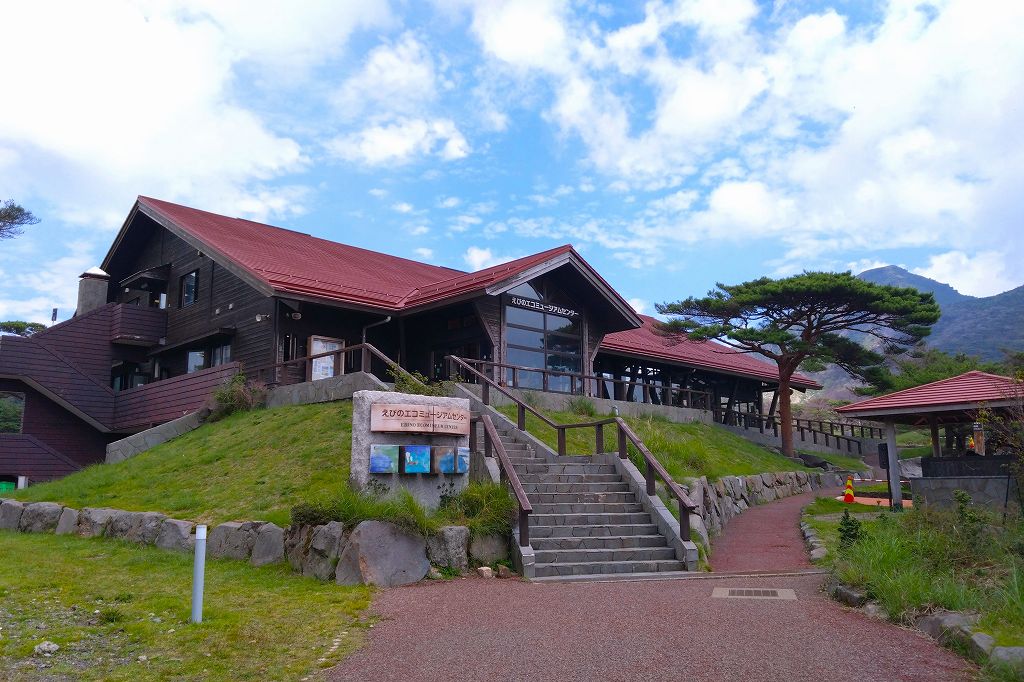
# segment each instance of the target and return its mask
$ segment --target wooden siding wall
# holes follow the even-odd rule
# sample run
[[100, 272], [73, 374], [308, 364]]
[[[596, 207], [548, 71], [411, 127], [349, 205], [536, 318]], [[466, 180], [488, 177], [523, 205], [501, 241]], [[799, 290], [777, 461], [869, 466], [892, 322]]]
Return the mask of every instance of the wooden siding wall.
[[109, 382], [112, 353], [110, 341], [111, 327], [117, 306], [107, 305], [56, 325], [33, 336], [32, 341], [65, 358], [83, 373], [98, 380], [105, 385]]
[[116, 431], [135, 431], [178, 418], [203, 407], [215, 389], [230, 379], [238, 370], [238, 362], [224, 365], [122, 391], [117, 394], [114, 425]]
[[[17, 380], [0, 380], [0, 390], [25, 393], [26, 398], [23, 422], [22, 435], [33, 437], [45, 446], [84, 466], [104, 459], [108, 437], [29, 386]], [[7, 445], [15, 446], [4, 433], [0, 448], [6, 451]], [[23, 438], [18, 446], [21, 450], [31, 447]]]
[[126, 337], [140, 337], [142, 340], [156, 342], [167, 335], [167, 315], [165, 311], [155, 308], [133, 305], [114, 306], [109, 335], [111, 339]]
[[31, 435], [0, 434], [0, 476], [14, 478], [18, 476], [27, 476], [30, 482], [40, 482], [55, 479], [72, 473], [80, 468], [77, 464], [63, 457]]

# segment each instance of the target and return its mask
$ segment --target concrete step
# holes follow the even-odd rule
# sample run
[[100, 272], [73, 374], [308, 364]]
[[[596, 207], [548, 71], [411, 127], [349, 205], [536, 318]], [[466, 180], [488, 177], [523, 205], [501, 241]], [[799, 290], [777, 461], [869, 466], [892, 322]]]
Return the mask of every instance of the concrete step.
[[675, 550], [667, 546], [659, 547], [600, 548], [588, 549], [561, 549], [539, 550], [535, 552], [537, 565], [557, 563], [562, 564], [653, 561], [672, 560], [676, 558]]
[[677, 560], [657, 560], [653, 561], [622, 561], [600, 562], [564, 563], [536, 564], [536, 577], [565, 576], [596, 575], [642, 573], [654, 573], [675, 571], [680, 572], [685, 571], [684, 565]]
[[643, 507], [639, 502], [625, 503], [621, 502], [609, 503], [587, 502], [567, 502], [563, 503], [545, 503], [533, 504], [533, 513], [538, 515], [555, 514], [626, 514], [643, 512]]
[[630, 492], [629, 484], [620, 481], [618, 482], [594, 483], [524, 483], [524, 488], [528, 494], [539, 493], [543, 494], [550, 493], [574, 493], [578, 492], [599, 493], [607, 493]]
[[684, 571], [669, 571], [602, 574], [587, 574], [575, 575], [534, 577], [530, 581], [537, 582], [553, 583], [564, 582], [628, 582], [675, 580], [700, 578], [700, 573]]
[[581, 526], [608, 525], [612, 526], [641, 524], [646, 525], [651, 523], [651, 515], [645, 512], [633, 513], [540, 513], [535, 510], [530, 519], [532, 533], [533, 524], [540, 526]]
[[550, 474], [534, 472], [530, 473], [523, 473], [517, 470], [517, 475], [522, 483], [557, 484], [579, 484], [602, 483], [622, 483], [622, 478], [618, 473], [606, 474]]
[[652, 547], [667, 547], [667, 542], [665, 537], [659, 534], [587, 537], [551, 537], [539, 538], [534, 535], [531, 528], [531, 544], [535, 550], [568, 550], [591, 549], [618, 549]]
[[655, 535], [660, 537], [657, 526], [651, 523], [588, 525], [541, 525], [539, 522], [535, 523], [535, 517], [531, 516], [530, 527], [531, 544], [537, 539], [562, 538], [592, 538], [638, 536], [648, 536]]
[[551, 493], [527, 492], [530, 501], [534, 504], [595, 503], [636, 503], [636, 495], [631, 492], [619, 492], [591, 491], [583, 489], [574, 492], [555, 492]]
[[516, 465], [516, 472], [522, 474], [528, 474], [533, 473], [555, 475], [564, 475], [579, 474], [583, 475], [604, 474], [616, 474], [616, 468], [612, 465], [586, 464], [557, 464], [545, 462], [541, 463]]

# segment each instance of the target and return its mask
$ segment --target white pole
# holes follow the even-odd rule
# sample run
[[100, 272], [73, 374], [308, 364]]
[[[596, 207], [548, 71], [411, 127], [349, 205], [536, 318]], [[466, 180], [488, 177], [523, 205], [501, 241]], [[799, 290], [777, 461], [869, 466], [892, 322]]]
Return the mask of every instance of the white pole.
[[197, 525], [196, 530], [196, 535], [194, 559], [193, 581], [191, 623], [202, 623], [203, 594], [204, 590], [205, 556], [207, 529], [207, 525]]
[[896, 441], [896, 435], [895, 422], [890, 420], [885, 422], [886, 428], [887, 445], [889, 462], [888, 474], [892, 497], [892, 510], [902, 510], [902, 493], [900, 479], [900, 461]]
[[28, 487], [28, 477], [19, 475], [17, 478], [17, 489], [24, 489]]

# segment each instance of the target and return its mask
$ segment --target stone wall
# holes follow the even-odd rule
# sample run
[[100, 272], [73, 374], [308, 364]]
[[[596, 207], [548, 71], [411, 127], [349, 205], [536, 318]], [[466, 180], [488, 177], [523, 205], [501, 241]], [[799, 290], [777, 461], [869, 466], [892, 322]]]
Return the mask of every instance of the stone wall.
[[710, 484], [705, 476], [681, 483], [699, 510], [690, 517], [691, 529], [695, 537], [699, 536], [705, 546], [709, 546], [709, 536], [720, 533], [730, 520], [752, 506], [769, 502], [793, 495], [812, 492], [821, 489], [841, 488], [844, 480], [839, 474], [797, 471], [768, 473], [745, 476], [725, 476]]
[[962, 490], [968, 493], [975, 504], [1001, 513], [1006, 505], [1011, 512], [1019, 508], [1019, 491], [1015, 480], [1007, 476], [964, 476], [962, 477], [941, 477], [911, 478], [910, 482], [915, 504], [926, 504], [948, 509], [954, 508], [956, 504], [952, 493], [956, 490]]

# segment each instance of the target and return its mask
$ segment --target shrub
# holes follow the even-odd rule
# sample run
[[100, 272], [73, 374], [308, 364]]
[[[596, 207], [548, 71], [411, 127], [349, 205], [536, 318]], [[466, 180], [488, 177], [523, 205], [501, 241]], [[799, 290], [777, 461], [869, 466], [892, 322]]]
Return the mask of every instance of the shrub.
[[505, 535], [511, 532], [517, 508], [516, 504], [506, 487], [497, 483], [471, 483], [459, 493], [443, 498], [437, 514], [441, 525], [466, 525], [474, 536], [494, 534]]
[[584, 396], [574, 396], [566, 400], [566, 410], [576, 415], [588, 417], [595, 417], [599, 414], [593, 401]]
[[125, 618], [123, 613], [119, 610], [115, 608], [105, 608], [99, 611], [97, 618], [98, 622], [102, 624], [109, 624], [121, 622]]
[[838, 527], [840, 542], [840, 547], [844, 549], [848, 548], [858, 542], [863, 536], [863, 530], [861, 522], [857, 519], [851, 516], [848, 509], [844, 511]]
[[444, 381], [431, 382], [426, 376], [419, 372], [414, 371], [410, 372], [396, 366], [389, 366], [388, 373], [394, 382], [394, 391], [407, 394], [444, 397], [453, 395], [454, 382]]
[[215, 421], [237, 412], [247, 411], [264, 407], [266, 402], [267, 392], [266, 387], [260, 383], [247, 381], [245, 374], [236, 374], [230, 381], [214, 391], [212, 395], [210, 420]]

